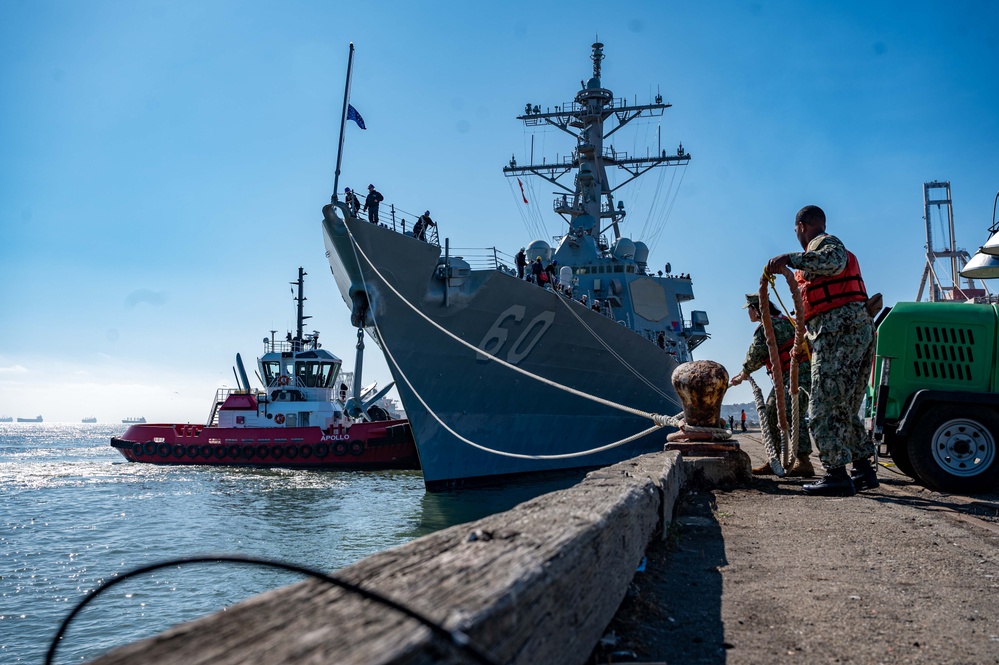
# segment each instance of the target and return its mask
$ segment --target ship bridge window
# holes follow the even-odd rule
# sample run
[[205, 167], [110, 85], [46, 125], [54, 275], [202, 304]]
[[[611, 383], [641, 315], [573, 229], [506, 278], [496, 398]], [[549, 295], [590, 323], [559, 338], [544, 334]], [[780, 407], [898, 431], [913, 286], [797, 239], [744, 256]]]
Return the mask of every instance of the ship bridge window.
[[339, 367], [339, 363], [329, 362], [300, 362], [296, 364], [296, 370], [295, 374], [298, 380], [299, 385], [312, 388], [325, 388], [332, 387], [336, 377]]
[[276, 361], [267, 361], [261, 363], [264, 375], [264, 379], [265, 385], [271, 385], [277, 381], [277, 379], [280, 375], [280, 362]]

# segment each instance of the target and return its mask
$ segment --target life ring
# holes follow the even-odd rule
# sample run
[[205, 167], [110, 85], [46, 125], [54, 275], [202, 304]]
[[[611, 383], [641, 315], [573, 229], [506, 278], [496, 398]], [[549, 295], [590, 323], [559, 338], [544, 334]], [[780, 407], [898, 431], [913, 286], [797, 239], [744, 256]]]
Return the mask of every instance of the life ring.
[[314, 450], [316, 457], [322, 458], [326, 456], [329, 452], [329, 446], [324, 443], [320, 443], [315, 446]]
[[337, 441], [333, 446], [333, 451], [336, 456], [342, 456], [346, 454], [348, 448], [346, 443], [342, 441]]
[[285, 421], [285, 416], [282, 414], [277, 414], [274, 418], [275, 423], [279, 425], [284, 423]]
[[155, 453], [157, 448], [156, 443], [152, 441], [148, 441], [143, 444], [143, 452], [147, 455], [151, 455]]
[[312, 446], [308, 444], [303, 444], [299, 449], [300, 453], [303, 458], [307, 458], [311, 457], [313, 451]]
[[291, 382], [290, 381], [289, 377], [285, 375], [281, 375], [278, 380], [278, 384], [283, 386], [287, 385]]
[[157, 447], [157, 452], [160, 457], [167, 457], [170, 455], [171, 447], [168, 443], [162, 442]]
[[350, 441], [350, 450], [351, 454], [355, 456], [359, 456], [363, 453], [364, 449], [364, 445], [362, 441], [358, 440]]

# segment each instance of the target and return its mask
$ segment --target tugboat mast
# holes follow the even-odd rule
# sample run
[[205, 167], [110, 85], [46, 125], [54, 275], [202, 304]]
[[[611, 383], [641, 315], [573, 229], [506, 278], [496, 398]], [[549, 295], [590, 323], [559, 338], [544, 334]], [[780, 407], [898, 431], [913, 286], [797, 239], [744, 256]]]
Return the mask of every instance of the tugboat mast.
[[293, 351], [297, 352], [303, 350], [304, 334], [304, 323], [305, 319], [312, 318], [311, 315], [304, 315], [304, 302], [306, 299], [304, 295], [304, 276], [308, 274], [300, 266], [299, 271], [298, 279], [290, 284], [298, 286], [298, 293], [295, 299], [297, 303], [297, 330], [295, 338], [293, 340]]
[[[615, 150], [612, 145], [605, 151], [604, 141], [627, 123], [639, 117], [659, 117], [672, 104], [662, 102], [662, 96], [657, 94], [654, 104], [630, 105], [623, 99], [615, 100], [611, 91], [601, 86], [601, 62], [604, 58], [602, 42], [592, 44], [593, 76], [576, 95], [574, 102], [542, 112], [540, 107], [527, 104], [525, 114], [516, 118], [524, 121], [526, 126], [551, 125], [577, 138], [577, 145], [571, 157], [560, 162], [518, 165], [514, 157], [503, 170], [508, 177], [524, 174], [535, 174], [566, 192], [554, 201], [553, 209], [570, 224], [570, 234], [598, 236], [607, 228], [613, 228], [615, 238], [621, 237], [619, 223], [627, 215], [622, 201], [615, 208], [613, 192], [655, 167], [669, 165], [686, 165], [690, 159], [681, 144], [674, 155], [667, 155], [660, 145], [658, 153], [636, 158]], [[615, 166], [629, 173], [630, 177], [614, 187], [610, 185], [606, 170], [607, 166]], [[574, 189], [559, 182], [560, 177], [576, 169]], [[617, 122], [613, 129], [604, 134], [604, 122], [613, 115]], [[602, 230], [604, 219], [610, 221]]]

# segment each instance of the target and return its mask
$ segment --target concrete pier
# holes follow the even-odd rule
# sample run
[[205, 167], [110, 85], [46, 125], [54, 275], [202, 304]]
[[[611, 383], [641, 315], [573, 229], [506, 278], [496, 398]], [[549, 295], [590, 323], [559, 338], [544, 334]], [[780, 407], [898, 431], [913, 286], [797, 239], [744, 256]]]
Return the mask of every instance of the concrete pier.
[[[650, 542], [665, 531], [686, 474], [678, 452], [647, 455], [592, 472], [576, 486], [530, 500], [506, 512], [447, 529], [370, 557], [337, 572], [337, 577], [382, 594], [429, 617], [449, 630], [461, 630], [474, 645], [500, 663], [541, 664], [585, 662], [617, 610]], [[173, 628], [149, 639], [121, 647], [92, 662], [102, 665], [142, 664], [149, 665], [348, 663], [463, 663], [472, 661], [414, 619], [315, 579], [259, 595], [220, 612]]]

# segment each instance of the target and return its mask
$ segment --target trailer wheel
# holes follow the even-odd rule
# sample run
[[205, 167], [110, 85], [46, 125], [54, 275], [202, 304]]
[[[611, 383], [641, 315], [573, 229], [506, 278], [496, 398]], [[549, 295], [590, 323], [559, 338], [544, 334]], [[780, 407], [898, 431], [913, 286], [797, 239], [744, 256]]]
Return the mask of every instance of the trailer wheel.
[[908, 448], [910, 460], [918, 478], [934, 489], [953, 492], [974, 493], [994, 489], [999, 485], [999, 451], [996, 438], [999, 433], [999, 416], [989, 408], [947, 404], [936, 406], [926, 412], [914, 425]]

